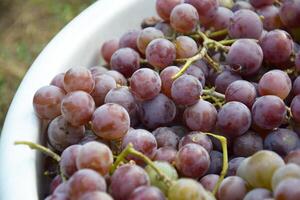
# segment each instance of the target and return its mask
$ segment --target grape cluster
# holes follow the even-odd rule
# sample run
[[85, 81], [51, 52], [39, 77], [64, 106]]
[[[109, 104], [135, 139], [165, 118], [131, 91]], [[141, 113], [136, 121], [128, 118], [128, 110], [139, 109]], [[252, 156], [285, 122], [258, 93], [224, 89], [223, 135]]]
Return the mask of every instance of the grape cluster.
[[150, 17], [143, 20], [140, 30], [129, 30], [118, 39], [111, 39], [102, 44], [101, 53], [105, 64], [89, 68], [79, 67], [72, 67], [67, 72], [58, 74], [49, 85], [41, 88], [35, 93], [33, 100], [34, 111], [39, 118], [49, 123], [47, 131], [47, 142], [48, 148], [25, 141], [15, 142], [19, 144], [26, 144], [47, 154], [47, 160], [53, 159], [58, 162], [47, 162], [45, 169], [52, 179], [47, 200], [214, 200], [261, 200], [265, 199], [286, 200], [297, 200], [300, 195], [300, 78], [300, 34], [300, 0], [256, 0], [242, 1], [194, 0], [156, 0], [156, 10], [159, 17]]

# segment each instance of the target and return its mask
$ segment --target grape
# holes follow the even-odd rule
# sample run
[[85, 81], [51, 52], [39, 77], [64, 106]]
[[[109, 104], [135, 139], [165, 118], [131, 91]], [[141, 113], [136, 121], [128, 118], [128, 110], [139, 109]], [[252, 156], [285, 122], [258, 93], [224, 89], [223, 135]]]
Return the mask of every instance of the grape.
[[[162, 173], [166, 175], [169, 179], [174, 181], [178, 179], [178, 175], [176, 169], [170, 164], [166, 162], [159, 161], [155, 161], [154, 164], [155, 167], [159, 169]], [[145, 167], [145, 170], [149, 176], [152, 185], [159, 188], [165, 195], [167, 195], [169, 187], [162, 181], [158, 178], [157, 173], [155, 170], [148, 165], [148, 166]]]
[[158, 189], [156, 187], [150, 186], [140, 186], [133, 191], [129, 197], [129, 200], [165, 200], [164, 194]]
[[244, 80], [238, 80], [233, 82], [227, 87], [227, 88], [225, 92], [225, 98], [226, 102], [236, 101], [240, 102], [244, 104], [250, 109], [255, 101], [256, 97], [257, 96], [255, 87], [249, 82]]
[[238, 200], [242, 200], [245, 196], [247, 192], [247, 183], [241, 178], [237, 176], [228, 176], [230, 177], [226, 177], [222, 182], [218, 190], [218, 194], [217, 195], [220, 200], [231, 200], [235, 199]]
[[72, 199], [77, 199], [82, 195], [88, 192], [100, 191], [105, 192], [107, 187], [106, 184], [105, 179], [99, 174], [97, 172], [90, 169], [81, 169], [76, 172], [68, 181], [69, 185], [69, 197]]
[[292, 90], [294, 96], [295, 94], [295, 96], [300, 94], [300, 76], [299, 76], [294, 80]]
[[168, 146], [164, 147], [162, 147], [157, 149], [156, 154], [155, 152], [154, 160], [159, 161], [165, 161], [171, 163], [169, 164], [173, 164], [175, 161], [176, 156], [177, 152], [177, 150], [172, 147]]
[[148, 176], [144, 169], [136, 165], [129, 164], [125, 164], [117, 168], [116, 170], [111, 177], [110, 192], [110, 193], [115, 200], [127, 200], [132, 192], [134, 191], [134, 189], [140, 186], [146, 186], [150, 185], [150, 181]]
[[184, 74], [175, 80], [172, 85], [171, 90], [171, 94], [172, 98], [176, 104], [185, 105], [191, 105], [196, 104], [202, 92], [202, 86], [198, 79], [193, 76]]
[[168, 21], [170, 20], [170, 16], [171, 12], [175, 6], [182, 3], [182, 0], [156, 0], [156, 9], [157, 13], [163, 20]]
[[217, 116], [217, 121], [216, 125], [221, 132], [221, 133], [230, 137], [235, 137], [239, 136], [243, 134], [250, 128], [251, 124], [251, 113], [247, 106], [239, 102], [234, 101], [226, 103], [220, 110]]
[[54, 77], [50, 83], [50, 85], [51, 85], [61, 88], [63, 90], [64, 90], [64, 86], [63, 85], [65, 73], [60, 73], [58, 74]]
[[[157, 143], [154, 136], [149, 132], [147, 130], [141, 129], [135, 129], [128, 131], [126, 135], [124, 137], [122, 141], [122, 149], [125, 149], [130, 142], [133, 145], [134, 149], [142, 153], [146, 156], [151, 159], [153, 158], [157, 149]], [[131, 159], [136, 161], [139, 163], [141, 163], [141, 161], [137, 158], [133, 156], [128, 156], [130, 160]]]
[[294, 120], [299, 123], [300, 121], [300, 95], [298, 95], [294, 97], [292, 101], [290, 109], [291, 109], [292, 115]]
[[138, 52], [137, 41], [137, 39], [140, 33], [140, 30], [130, 30], [128, 31], [120, 37], [119, 44], [120, 48], [125, 48], [127, 47], [132, 49]]
[[258, 14], [264, 17], [263, 22], [263, 26], [265, 30], [271, 31], [271, 30], [280, 28], [282, 25], [282, 23], [279, 16], [279, 8], [275, 6], [271, 5], [263, 7], [262, 7], [259, 9], [257, 11]]
[[227, 62], [233, 67], [239, 67], [239, 72], [241, 75], [248, 76], [253, 75], [257, 73], [261, 67], [261, 66], [263, 59], [263, 52], [261, 48], [258, 44], [251, 40], [247, 39], [240, 39], [236, 41], [235, 41], [231, 47], [230, 48], [227, 57]]
[[263, 129], [271, 130], [280, 126], [285, 118], [286, 114], [286, 110], [284, 102], [278, 97], [276, 96], [271, 95], [267, 95], [265, 96], [259, 97], [255, 102], [252, 107], [252, 119], [254, 124], [260, 128]]
[[285, 156], [291, 151], [296, 149], [299, 141], [298, 135], [294, 132], [292, 130], [281, 128], [271, 132], [265, 139], [264, 144], [264, 148], [275, 152], [284, 157]]
[[109, 145], [109, 141], [106, 141], [96, 136], [92, 131], [93, 130], [86, 130], [84, 138], [80, 141], [81, 146], [82, 145], [92, 141], [95, 141], [100, 142], [104, 144]]
[[108, 73], [108, 69], [102, 66], [96, 66], [92, 67], [89, 69], [91, 73], [93, 78], [95, 79], [95, 77], [106, 73], [107, 71]]
[[170, 23], [174, 30], [180, 33], [182, 33], [186, 34], [194, 32], [196, 29], [198, 24], [199, 16], [197, 11], [195, 7], [189, 4], [184, 3], [176, 6], [175, 6], [170, 15]]
[[65, 119], [67, 121], [74, 126], [78, 126], [83, 125], [89, 122], [95, 109], [95, 103], [93, 99], [88, 93], [81, 91], [76, 91], [74, 92], [68, 93], [64, 98], [61, 103], [61, 111], [62, 115]]
[[71, 177], [78, 169], [76, 165], [76, 160], [78, 156], [80, 150], [82, 146], [80, 145], [71, 145], [64, 150], [61, 155], [60, 165], [60, 169], [63, 175], [67, 177]]
[[253, 11], [255, 10], [251, 4], [249, 2], [245, 1], [236, 1], [231, 9], [234, 13], [235, 12], [242, 9], [252, 10]]
[[163, 93], [167, 96], [171, 98], [171, 88], [174, 81], [172, 78], [174, 75], [178, 73], [180, 69], [176, 66], [170, 66], [168, 67], [167, 67], [161, 71], [160, 76], [162, 84], [162, 85], [161, 89]]
[[230, 22], [230, 18], [233, 16], [233, 12], [227, 8], [223, 7], [218, 7], [218, 8], [214, 17], [210, 24], [210, 25], [215, 31], [219, 31], [220, 30], [225, 29], [229, 26]]
[[48, 129], [48, 140], [52, 147], [59, 151], [62, 151], [69, 146], [78, 143], [84, 136], [85, 127], [83, 126], [76, 126], [76, 127], [67, 122], [62, 116], [57, 116], [54, 120], [50, 122]]
[[95, 83], [92, 76], [91, 72], [86, 68], [82, 67], [75, 67], [77, 68], [72, 68], [68, 70], [65, 74], [64, 79], [64, 88], [67, 92], [71, 92], [81, 90], [85, 92], [89, 93], [93, 90]]
[[294, 163], [300, 166], [300, 149], [298, 149], [293, 151], [292, 151], [288, 153], [288, 154], [284, 159], [286, 163]]
[[175, 126], [170, 127], [173, 131], [174, 132], [181, 138], [189, 133], [189, 130], [184, 126], [179, 125], [175, 125]]
[[211, 21], [216, 14], [219, 4], [218, 0], [200, 0], [202, 1], [196, 0], [184, 0], [184, 2], [192, 5], [196, 8], [199, 15], [200, 23], [205, 23], [203, 22]]
[[268, 190], [263, 188], [256, 188], [252, 190], [247, 193], [243, 200], [266, 200], [268, 198], [272, 198], [272, 194], [271, 191]]
[[173, 149], [177, 149], [177, 146], [179, 141], [179, 137], [173, 132], [171, 128], [165, 127], [160, 127], [156, 129], [151, 133], [155, 136], [157, 143], [158, 147], [164, 147], [169, 146], [175, 148]]
[[194, 143], [200, 145], [206, 149], [209, 154], [212, 150], [213, 149], [212, 142], [209, 137], [205, 134], [200, 132], [192, 131], [187, 135], [181, 138], [180, 142], [179, 143], [179, 149], [185, 145], [187, 144]]
[[130, 117], [130, 121], [131, 125], [132, 126], [136, 125], [138, 121], [138, 106], [136, 101], [133, 95], [130, 90], [126, 87], [120, 87], [112, 89], [107, 93], [107, 94], [105, 98], [105, 103], [113, 103], [118, 104], [124, 107], [127, 111]]
[[214, 127], [217, 119], [217, 111], [213, 105], [209, 102], [201, 99], [198, 102], [191, 106], [186, 108], [183, 115], [184, 116], [184, 120], [188, 128], [195, 131], [200, 131], [207, 132], [211, 131]]
[[130, 120], [128, 112], [121, 106], [117, 104], [113, 103], [107, 103], [103, 105], [96, 109], [92, 117], [92, 128], [95, 134], [98, 136], [108, 140], [113, 140], [122, 138], [126, 133], [129, 129], [130, 124]]
[[276, 170], [284, 165], [284, 162], [280, 156], [274, 152], [266, 150], [263, 150], [256, 153], [250, 157], [244, 159], [238, 168], [237, 173], [238, 176], [242, 178], [247, 182], [253, 187], [261, 187], [269, 189], [271, 189], [271, 185], [272, 177], [274, 173]]
[[263, 29], [263, 25], [258, 15], [253, 11], [245, 9], [241, 9], [241, 10], [236, 11], [233, 16], [233, 17], [230, 18], [230, 23], [228, 27], [229, 36], [232, 38], [246, 38], [259, 39]]
[[299, 19], [300, 15], [300, 1], [298, 0], [288, 0], [284, 1], [283, 1], [281, 6], [280, 9], [280, 18], [284, 25], [290, 28], [299, 27], [300, 23]]
[[151, 41], [158, 38], [163, 38], [164, 36], [163, 32], [157, 29], [152, 27], [149, 27], [142, 30], [137, 38], [137, 46], [140, 52], [143, 52], [141, 53], [145, 54], [146, 48]]
[[118, 50], [111, 56], [111, 58], [110, 65], [112, 69], [117, 71], [124, 75], [126, 78], [130, 77], [136, 70], [140, 68], [140, 57], [138, 53], [134, 50], [130, 48], [122, 48]]
[[219, 175], [213, 174], [209, 174], [207, 175], [206, 175], [199, 180], [201, 181], [199, 181], [203, 187], [207, 190], [211, 192], [213, 192], [213, 190], [219, 179]]
[[176, 58], [176, 49], [174, 44], [166, 39], [159, 38], [151, 41], [148, 45], [146, 49], [146, 58], [149, 63], [150, 64], [155, 67], [161, 69], [162, 69], [168, 66], [169, 65], [171, 65]]
[[147, 17], [142, 20], [141, 24], [141, 28], [144, 29], [149, 27], [153, 27], [157, 24], [163, 21], [158, 17], [156, 16], [149, 16], [151, 17]]
[[249, 1], [253, 7], [258, 8], [265, 6], [271, 5], [276, 1], [274, 0], [249, 0]]
[[198, 66], [196, 67], [200, 68], [204, 75], [207, 80], [209, 74], [209, 70], [211, 70], [208, 65], [204, 60], [198, 60], [191, 65], [192, 66]]
[[140, 106], [140, 113], [139, 111], [141, 122], [142, 120], [143, 125], [150, 129], [154, 129], [160, 126], [163, 126], [173, 121], [175, 117], [176, 113], [176, 107], [173, 101], [164, 95], [160, 94], [153, 99], [146, 101], [142, 102]]
[[207, 151], [201, 146], [197, 144], [190, 143], [185, 145], [181, 148], [179, 150], [176, 156], [176, 160], [175, 161], [176, 167], [180, 172], [182, 174], [187, 177], [198, 178], [205, 174], [208, 169], [209, 169], [210, 163], [209, 155]]
[[209, 153], [210, 157], [210, 166], [207, 172], [207, 174], [218, 174], [220, 173], [222, 169], [223, 159], [223, 154], [220, 152], [216, 151], [212, 151]]
[[298, 73], [300, 70], [300, 52], [298, 52], [297, 54], [296, 52], [295, 61], [295, 68]]
[[153, 70], [146, 68], [142, 68], [133, 73], [130, 80], [130, 84], [131, 90], [135, 97], [140, 100], [148, 100], [152, 99], [157, 96], [160, 92], [162, 83], [159, 74]]
[[108, 63], [110, 62], [111, 57], [115, 51], [117, 51], [119, 48], [119, 40], [117, 39], [110, 39], [112, 40], [105, 41], [102, 45], [101, 50], [101, 54], [104, 60]]
[[69, 182], [63, 182], [59, 184], [55, 189], [53, 193], [54, 194], [62, 193], [63, 194], [68, 194], [70, 189], [70, 187]]
[[171, 200], [189, 200], [193, 199], [198, 200], [202, 199], [209, 200], [215, 199], [213, 197], [209, 196], [209, 195], [202, 186], [201, 184], [196, 181], [192, 179], [184, 178], [182, 178], [178, 180], [170, 187], [168, 194], [168, 199]]
[[60, 175], [56, 175], [51, 181], [50, 186], [50, 194], [54, 194], [53, 193], [59, 185], [63, 182], [62, 179]]
[[104, 102], [105, 97], [110, 90], [117, 87], [116, 81], [110, 76], [105, 74], [95, 77], [95, 85], [94, 89], [91, 94], [95, 102], [96, 106], [99, 106], [103, 104]]
[[290, 163], [276, 170], [272, 178], [272, 190], [275, 191], [276, 191], [277, 186], [283, 181], [290, 178], [295, 178], [300, 179], [300, 166], [296, 165], [297, 164]]
[[178, 36], [175, 41], [176, 51], [177, 58], [188, 58], [194, 56], [198, 51], [197, 43], [190, 37], [186, 36]]
[[87, 143], [83, 145], [82, 146], [77, 157], [76, 161], [76, 165], [78, 169], [82, 169], [87, 168], [92, 169], [96, 171], [103, 176], [107, 174], [113, 162], [113, 155], [109, 147], [99, 142], [93, 141]]
[[89, 192], [80, 197], [80, 199], [78, 200], [113, 200], [111, 196], [106, 193], [98, 191], [93, 191], [95, 192]]
[[227, 176], [236, 176], [237, 170], [241, 163], [245, 158], [243, 157], [237, 157], [232, 159], [231, 159], [228, 164]]
[[52, 119], [60, 115], [61, 113], [60, 107], [62, 99], [64, 98], [65, 94], [64, 90], [58, 87], [51, 85], [49, 86], [45, 86], [39, 89], [35, 94], [33, 100], [33, 105], [35, 113], [42, 119]]
[[156, 24], [155, 27], [157, 29], [163, 32], [163, 33], [165, 37], [171, 37], [173, 36], [175, 32], [171, 26], [171, 25], [165, 22], [160, 22]]
[[126, 86], [127, 84], [127, 79], [119, 72], [114, 70], [110, 70], [108, 71], [104, 74], [111, 76], [116, 82], [118, 84], [122, 86]]
[[265, 61], [278, 67], [280, 67], [280, 65], [284, 65], [291, 55], [294, 47], [292, 38], [291, 37], [288, 33], [282, 30], [273, 30], [267, 33], [263, 38], [261, 42], [261, 46], [263, 51], [264, 59]]
[[298, 187], [300, 183], [300, 179], [291, 178], [283, 181], [279, 184], [274, 192], [274, 194], [275, 200], [295, 200], [299, 198], [300, 192], [300, 188]]
[[226, 91], [228, 86], [232, 83], [238, 80], [239, 80], [243, 79], [237, 73], [230, 71], [226, 70], [219, 74], [216, 79], [215, 82], [216, 91], [222, 93], [223, 95]]
[[205, 87], [205, 82], [206, 80], [205, 75], [200, 67], [199, 67], [195, 65], [190, 65], [188, 69], [185, 72], [186, 74], [191, 75], [195, 77], [199, 80], [202, 85], [202, 87]]
[[245, 133], [245, 134], [238, 137], [234, 140], [233, 149], [234, 155], [237, 156], [247, 157], [252, 155], [258, 151], [263, 149], [263, 140], [260, 135], [252, 131], [249, 131]]

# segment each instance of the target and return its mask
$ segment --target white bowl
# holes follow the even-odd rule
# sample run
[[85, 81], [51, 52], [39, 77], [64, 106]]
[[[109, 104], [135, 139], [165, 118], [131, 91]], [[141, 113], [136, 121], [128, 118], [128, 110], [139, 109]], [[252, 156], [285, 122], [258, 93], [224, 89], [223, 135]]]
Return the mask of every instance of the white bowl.
[[38, 57], [30, 68], [23, 80], [14, 98], [7, 115], [1, 136], [0, 151], [0, 200], [35, 200], [42, 199], [41, 190], [42, 183], [39, 184], [42, 174], [39, 165], [39, 154], [24, 146], [15, 146], [13, 143], [18, 140], [23, 140], [35, 142], [40, 142], [43, 133], [39, 119], [34, 114], [32, 103], [32, 99], [36, 90], [42, 86], [48, 85], [52, 78], [57, 74], [65, 71], [72, 66], [85, 66], [89, 67], [97, 63], [99, 59], [100, 45], [106, 40], [111, 38], [118, 37], [129, 29], [138, 28], [143, 18], [149, 16], [155, 15], [155, 0], [99, 0], [83, 12], [66, 26], [47, 46]]

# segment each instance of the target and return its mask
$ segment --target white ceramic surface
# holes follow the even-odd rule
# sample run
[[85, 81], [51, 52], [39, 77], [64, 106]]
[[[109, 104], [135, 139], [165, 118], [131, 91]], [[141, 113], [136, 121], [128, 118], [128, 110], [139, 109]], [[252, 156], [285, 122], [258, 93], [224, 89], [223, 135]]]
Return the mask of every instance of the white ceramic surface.
[[38, 57], [30, 68], [22, 82], [14, 98], [7, 115], [1, 136], [0, 151], [0, 200], [37, 200], [42, 198], [38, 189], [38, 178], [39, 165], [37, 153], [24, 146], [13, 146], [15, 140], [24, 140], [38, 142], [41, 134], [40, 122], [34, 114], [32, 104], [32, 99], [35, 91], [43, 85], [47, 85], [56, 74], [64, 71], [72, 66], [85, 66], [89, 67], [95, 64], [99, 58], [99, 51], [101, 43], [106, 40], [114, 37], [118, 37], [128, 29], [138, 28], [142, 19], [145, 17], [155, 15], [155, 0], [99, 0], [83, 12], [66, 26], [47, 46]]

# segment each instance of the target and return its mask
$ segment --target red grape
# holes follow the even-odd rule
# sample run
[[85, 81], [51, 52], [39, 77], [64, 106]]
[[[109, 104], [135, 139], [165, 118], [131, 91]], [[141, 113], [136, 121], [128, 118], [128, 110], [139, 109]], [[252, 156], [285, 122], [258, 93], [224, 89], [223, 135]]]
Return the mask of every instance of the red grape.
[[176, 5], [181, 4], [183, 0], [156, 0], [156, 11], [157, 13], [163, 20], [168, 21], [170, 20], [170, 16], [171, 12]]
[[50, 83], [50, 85], [51, 85], [61, 88], [63, 91], [64, 89], [64, 84], [63, 86], [64, 82], [64, 79], [65, 73], [60, 73], [58, 74], [54, 77]]
[[96, 191], [92, 192], [88, 192], [85, 194], [81, 196], [79, 200], [113, 200], [111, 196], [104, 192]]
[[119, 40], [117, 39], [113, 39], [106, 41], [102, 44], [101, 51], [102, 56], [104, 60], [108, 63], [110, 63], [111, 55], [112, 57], [113, 53], [119, 49]]
[[219, 200], [234, 200], [232, 199], [238, 200], [242, 200], [245, 196], [247, 192], [247, 183], [241, 178], [237, 176], [229, 176], [223, 180], [218, 190], [218, 194], [217, 195]]
[[300, 95], [298, 95], [294, 97], [292, 101], [290, 109], [291, 109], [292, 114], [293, 118], [296, 122], [300, 123]]
[[238, 168], [242, 162], [245, 158], [243, 157], [236, 157], [232, 159], [231, 159], [228, 164], [227, 176], [236, 176], [236, 173]]
[[156, 129], [151, 133], [154, 135], [157, 142], [157, 146], [160, 147], [164, 147], [169, 146], [175, 148], [173, 149], [177, 149], [177, 146], [179, 141], [179, 137], [175, 134], [171, 128], [165, 127], [160, 127]]
[[257, 11], [258, 14], [264, 17], [263, 21], [263, 25], [266, 30], [271, 31], [271, 30], [280, 28], [282, 25], [282, 23], [279, 14], [279, 8], [273, 5], [269, 5], [269, 6], [262, 7], [259, 9]]
[[207, 175], [206, 175], [199, 180], [201, 181], [199, 181], [203, 187], [207, 190], [211, 192], [213, 192], [213, 190], [219, 179], [219, 175], [213, 174], [209, 174]]
[[140, 30], [132, 30], [128, 31], [120, 37], [119, 44], [120, 48], [125, 48], [127, 47], [132, 49], [138, 52], [137, 41], [138, 35], [140, 34]]
[[143, 52], [141, 53], [145, 54], [146, 48], [151, 41], [158, 38], [163, 38], [164, 36], [163, 32], [157, 29], [152, 27], [149, 27], [142, 30], [137, 38], [137, 46], [140, 52]]
[[184, 2], [192, 5], [196, 8], [199, 15], [200, 23], [205, 23], [203, 22], [211, 21], [215, 15], [217, 11], [219, 4], [218, 0], [185, 0]]
[[168, 146], [164, 147], [162, 147], [157, 149], [154, 157], [154, 160], [159, 161], [165, 161], [170, 163], [171, 164], [175, 163], [176, 153], [177, 155], [177, 150], [172, 147]]
[[193, 131], [191, 132], [185, 136], [181, 138], [180, 142], [178, 147], [179, 149], [185, 145], [190, 143], [194, 143], [200, 145], [206, 149], [209, 154], [212, 150], [213, 149], [212, 142], [209, 137], [205, 134], [200, 132], [194, 131]]
[[271, 5], [276, 1], [274, 0], [251, 0], [249, 1], [253, 7], [258, 8], [269, 5]]
[[188, 58], [194, 56], [198, 51], [197, 43], [191, 38], [187, 36], [178, 36], [175, 41], [176, 51], [177, 58]]
[[286, 163], [294, 163], [300, 166], [300, 149], [298, 149], [293, 151], [292, 151], [288, 153], [286, 157], [284, 159]]
[[299, 198], [300, 194], [300, 187], [298, 187], [300, 184], [300, 179], [292, 178], [291, 178], [283, 181], [279, 184], [274, 192], [274, 194], [275, 200], [295, 200]]
[[115, 79], [116, 83], [120, 85], [126, 86], [127, 84], [127, 80], [120, 72], [113, 70], [108, 70], [105, 74], [110, 76]]
[[161, 89], [163, 93], [167, 96], [171, 98], [171, 88], [174, 81], [172, 78], [174, 75], [178, 73], [180, 69], [176, 66], [170, 66], [168, 67], [167, 67], [161, 71], [160, 76], [162, 82], [162, 86]]
[[300, 15], [300, 1], [298, 0], [286, 0], [284, 1], [283, 1], [281, 6], [280, 9], [280, 17], [284, 25], [290, 28], [299, 27], [300, 23], [299, 19]]
[[60, 165], [60, 169], [64, 176], [71, 177], [78, 169], [76, 166], [76, 160], [78, 156], [79, 152], [81, 148], [81, 145], [71, 145], [64, 150], [61, 155]]
[[166, 200], [163, 193], [157, 188], [152, 186], [141, 186], [137, 188], [136, 188], [131, 194], [128, 199], [129, 200]]
[[116, 81], [111, 76], [104, 74], [95, 77], [95, 85], [94, 89], [91, 94], [91, 95], [93, 98], [97, 107], [103, 104], [105, 99], [105, 97], [110, 90], [117, 87]]
[[247, 193], [243, 200], [266, 200], [268, 198], [272, 198], [272, 192], [266, 189], [262, 188], [256, 188], [252, 190]]

